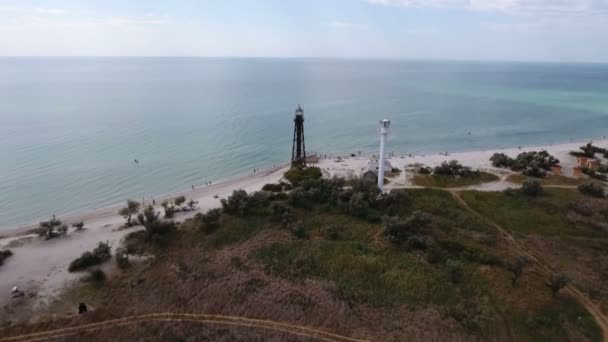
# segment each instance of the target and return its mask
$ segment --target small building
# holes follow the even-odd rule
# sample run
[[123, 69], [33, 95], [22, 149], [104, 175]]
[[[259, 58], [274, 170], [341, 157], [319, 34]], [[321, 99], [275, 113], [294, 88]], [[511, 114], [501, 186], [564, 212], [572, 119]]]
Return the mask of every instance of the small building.
[[552, 170], [553, 174], [558, 175], [562, 175], [562, 167], [560, 165], [557, 165], [553, 166]]
[[578, 157], [577, 160], [577, 166], [580, 168], [587, 168], [592, 170], [596, 170], [598, 168], [600, 164], [598, 160], [585, 157]]
[[[365, 166], [362, 171], [365, 172], [369, 170], [374, 171], [377, 175], [379, 168], [379, 164], [378, 159], [370, 159]], [[384, 166], [385, 174], [389, 173], [393, 170], [391, 163], [387, 160], [385, 158], [384, 162]]]
[[361, 174], [361, 179], [364, 181], [368, 181], [374, 183], [376, 183], [378, 178], [377, 173], [377, 171], [369, 170], [366, 171]]

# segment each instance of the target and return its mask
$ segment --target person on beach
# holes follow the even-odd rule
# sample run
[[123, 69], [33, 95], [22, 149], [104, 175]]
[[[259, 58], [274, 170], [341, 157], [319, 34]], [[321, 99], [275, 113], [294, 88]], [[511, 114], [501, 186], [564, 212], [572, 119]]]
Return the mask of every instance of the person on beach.
[[24, 295], [24, 292], [19, 290], [17, 286], [13, 286], [13, 287], [11, 291], [11, 297], [16, 298], [14, 297], [19, 297]]

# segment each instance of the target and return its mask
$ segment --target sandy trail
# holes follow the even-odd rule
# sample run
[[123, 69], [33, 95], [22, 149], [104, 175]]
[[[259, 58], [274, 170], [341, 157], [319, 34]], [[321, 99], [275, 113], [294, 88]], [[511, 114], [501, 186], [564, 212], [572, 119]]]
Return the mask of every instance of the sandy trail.
[[207, 324], [229, 325], [234, 326], [265, 329], [275, 331], [283, 332], [295, 335], [309, 337], [317, 340], [343, 342], [362, 342], [367, 340], [353, 338], [332, 333], [317, 329], [280, 322], [266, 320], [232, 316], [201, 314], [167, 313], [153, 314], [125, 317], [117, 319], [60, 329], [4, 338], [0, 338], [0, 342], [17, 341], [37, 341], [68, 336], [79, 333], [89, 332], [99, 330], [104, 328], [136, 324], [152, 321], [165, 322], [182, 322], [186, 321]]
[[[504, 240], [519, 253], [529, 258], [537, 267], [541, 273], [548, 277], [556, 272], [545, 262], [531, 251], [520, 245], [510, 233], [504, 228], [470, 207], [463, 198], [459, 195], [457, 191], [451, 190], [449, 191], [461, 206], [474, 215], [496, 229]], [[571, 285], [567, 285], [566, 289], [570, 295], [577, 299], [589, 312], [594, 317], [602, 332], [604, 342], [608, 342], [608, 318], [594, 302], [583, 293]]]

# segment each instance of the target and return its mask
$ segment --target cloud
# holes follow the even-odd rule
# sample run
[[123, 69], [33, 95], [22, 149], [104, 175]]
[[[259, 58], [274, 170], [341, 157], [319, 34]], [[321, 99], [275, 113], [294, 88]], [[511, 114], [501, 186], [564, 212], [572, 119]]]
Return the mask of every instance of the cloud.
[[36, 14], [56, 15], [65, 14], [67, 11], [61, 9], [43, 8], [38, 7], [33, 9]]
[[508, 12], [518, 14], [549, 15], [589, 15], [608, 14], [608, 1], [604, 0], [367, 0], [368, 3], [375, 5], [426, 8], [448, 8], [470, 10]]
[[354, 26], [351, 22], [343, 21], [335, 20], [337, 21], [332, 21], [328, 23], [328, 26], [333, 28], [344, 29], [348, 29], [353, 27]]

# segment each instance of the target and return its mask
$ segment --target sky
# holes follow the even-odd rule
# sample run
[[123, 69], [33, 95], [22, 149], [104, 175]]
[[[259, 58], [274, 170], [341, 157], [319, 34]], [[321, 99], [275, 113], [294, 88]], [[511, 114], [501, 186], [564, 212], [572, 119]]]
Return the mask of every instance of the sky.
[[282, 0], [26, 0], [0, 0], [0, 56], [198, 56], [221, 57], [327, 57], [331, 58], [541, 61], [566, 62], [608, 62], [608, 0]]

